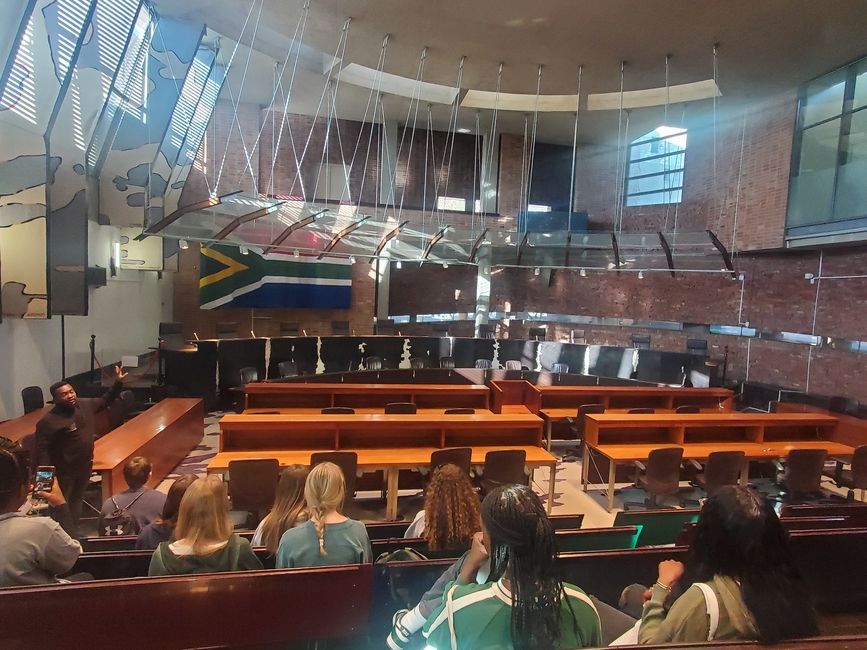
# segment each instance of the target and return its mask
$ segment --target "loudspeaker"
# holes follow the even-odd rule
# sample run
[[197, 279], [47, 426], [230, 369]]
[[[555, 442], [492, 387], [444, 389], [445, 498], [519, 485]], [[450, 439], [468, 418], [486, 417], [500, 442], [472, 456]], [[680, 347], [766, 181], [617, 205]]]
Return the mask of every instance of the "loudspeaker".
[[90, 287], [99, 287], [107, 285], [107, 269], [100, 267], [88, 267], [86, 270], [86, 284]]

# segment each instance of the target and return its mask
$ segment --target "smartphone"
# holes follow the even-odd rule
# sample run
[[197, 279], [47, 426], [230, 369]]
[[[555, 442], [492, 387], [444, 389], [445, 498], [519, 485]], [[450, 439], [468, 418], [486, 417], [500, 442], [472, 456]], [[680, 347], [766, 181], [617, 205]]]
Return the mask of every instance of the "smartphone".
[[36, 472], [35, 479], [34, 492], [50, 492], [53, 487], [55, 479], [55, 466], [38, 466]]

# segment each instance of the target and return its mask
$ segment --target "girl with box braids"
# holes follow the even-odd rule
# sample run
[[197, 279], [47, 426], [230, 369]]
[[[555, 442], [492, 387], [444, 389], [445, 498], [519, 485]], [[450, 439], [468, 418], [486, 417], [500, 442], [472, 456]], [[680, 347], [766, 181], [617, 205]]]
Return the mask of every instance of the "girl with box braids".
[[[560, 618], [563, 584], [555, 570], [556, 548], [553, 527], [538, 496], [529, 487], [522, 485], [510, 485], [497, 488], [486, 497], [482, 505], [482, 521], [490, 537], [491, 580], [503, 579], [507, 581], [512, 595], [511, 632], [514, 648], [518, 650], [556, 647], [560, 634]], [[572, 612], [573, 624], [577, 630], [576, 620], [568, 599], [567, 604]]]

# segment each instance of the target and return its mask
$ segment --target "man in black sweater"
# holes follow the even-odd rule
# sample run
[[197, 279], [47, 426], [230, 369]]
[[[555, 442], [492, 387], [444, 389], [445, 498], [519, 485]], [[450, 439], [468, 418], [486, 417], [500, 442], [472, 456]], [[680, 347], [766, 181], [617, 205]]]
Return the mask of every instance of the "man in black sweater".
[[94, 415], [105, 408], [118, 397], [122, 389], [122, 381], [127, 375], [120, 366], [114, 366], [116, 382], [101, 398], [78, 399], [75, 390], [66, 382], [58, 382], [50, 387], [55, 406], [41, 418], [36, 427], [36, 465], [55, 465], [57, 479], [71, 511], [73, 522], [77, 526], [82, 511], [83, 495], [90, 478], [93, 458], [94, 438]]

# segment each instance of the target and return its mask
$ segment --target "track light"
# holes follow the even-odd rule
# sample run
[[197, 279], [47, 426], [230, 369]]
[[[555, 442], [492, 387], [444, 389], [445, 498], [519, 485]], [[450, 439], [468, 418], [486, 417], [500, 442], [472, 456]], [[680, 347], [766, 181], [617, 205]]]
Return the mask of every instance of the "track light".
[[401, 269], [402, 267], [402, 263], [399, 259], [396, 263], [396, 267], [397, 269]]
[[583, 268], [581, 268], [579, 272], [580, 277], [586, 277], [587, 275], [587, 273], [585, 269]]
[[443, 269], [447, 269], [449, 268], [449, 264], [447, 262], [443, 262], [442, 267]]
[[539, 267], [535, 267], [537, 268], [534, 268], [534, 274], [535, 276], [539, 276], [541, 272], [541, 270]]
[[293, 257], [296, 258], [296, 259], [300, 257], [300, 254], [298, 249], [295, 249], [293, 252]]
[[179, 248], [182, 250], [187, 250], [189, 247], [188, 241], [184, 239], [180, 239], [178, 243], [179, 243]]
[[638, 274], [638, 278], [639, 280], [643, 280], [644, 278], [643, 271], [639, 271]]
[[241, 246], [239, 250], [240, 254], [243, 255], [248, 255], [249, 253], [249, 251], [247, 247], [243, 246]]
[[349, 263], [350, 264], [352, 265], [356, 263], [356, 259], [355, 256], [350, 255], [348, 259]]

